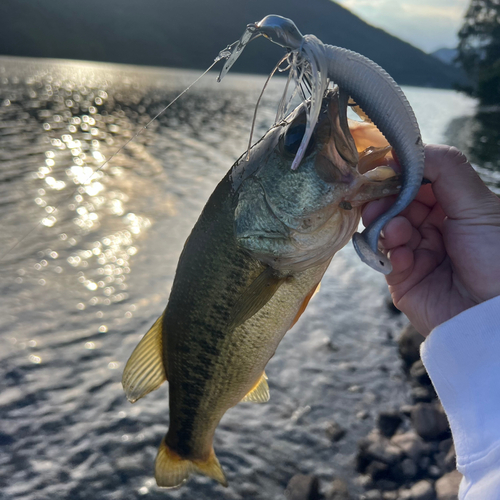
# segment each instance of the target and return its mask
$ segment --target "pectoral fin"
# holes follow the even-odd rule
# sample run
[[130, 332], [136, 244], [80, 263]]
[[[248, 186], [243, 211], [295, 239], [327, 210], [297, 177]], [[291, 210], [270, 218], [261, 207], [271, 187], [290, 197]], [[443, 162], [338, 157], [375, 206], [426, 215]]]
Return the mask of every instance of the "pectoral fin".
[[286, 277], [278, 277], [272, 268], [268, 267], [257, 277], [243, 293], [235, 305], [229, 320], [229, 329], [233, 329], [242, 324], [259, 311], [272, 297], [276, 292], [280, 286], [286, 279]]
[[122, 378], [122, 384], [128, 400], [133, 403], [159, 387], [166, 379], [166, 370], [163, 360], [163, 336], [162, 332], [163, 326], [163, 313], [153, 325], [136, 347], [126, 364]]
[[266, 373], [264, 371], [260, 379], [241, 401], [241, 402], [245, 402], [264, 403], [270, 400], [270, 396]]

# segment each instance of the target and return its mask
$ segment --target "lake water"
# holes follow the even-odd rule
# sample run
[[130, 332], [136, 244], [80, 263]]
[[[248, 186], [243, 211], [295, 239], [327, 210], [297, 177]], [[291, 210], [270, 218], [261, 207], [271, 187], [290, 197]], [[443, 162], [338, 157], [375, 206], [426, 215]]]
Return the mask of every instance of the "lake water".
[[[206, 478], [196, 477], [178, 491], [159, 490], [153, 478], [155, 453], [169, 422], [166, 386], [132, 406], [126, 400], [120, 384], [122, 369], [134, 346], [165, 307], [181, 248], [212, 189], [246, 148], [253, 111], [265, 78], [245, 75], [229, 75], [220, 85], [215, 82], [216, 73], [208, 75], [88, 182], [88, 175], [200, 73], [194, 72], [75, 62], [0, 58], [0, 251], [5, 254], [0, 265], [0, 499], [52, 500], [67, 499], [282, 499], [287, 482], [296, 473], [314, 473], [327, 483], [337, 476], [347, 480], [354, 496], [362, 491], [352, 467], [358, 439], [370, 432], [378, 411], [407, 403], [408, 393], [394, 340], [406, 320], [387, 311], [385, 279], [361, 263], [350, 245], [337, 254], [325, 276], [320, 293], [313, 300], [299, 323], [288, 333], [267, 368], [272, 399], [265, 405], [240, 404], [225, 415], [215, 436], [215, 449], [231, 486], [226, 490]], [[404, 88], [418, 118], [425, 142], [445, 142], [457, 137], [461, 122], [470, 126], [476, 103], [453, 91]], [[276, 80], [265, 94], [258, 117], [256, 139], [272, 124], [284, 80]], [[348, 430], [341, 442], [332, 445], [324, 430], [332, 419]], [[482, 171], [494, 188], [499, 185], [499, 176], [485, 165]]]

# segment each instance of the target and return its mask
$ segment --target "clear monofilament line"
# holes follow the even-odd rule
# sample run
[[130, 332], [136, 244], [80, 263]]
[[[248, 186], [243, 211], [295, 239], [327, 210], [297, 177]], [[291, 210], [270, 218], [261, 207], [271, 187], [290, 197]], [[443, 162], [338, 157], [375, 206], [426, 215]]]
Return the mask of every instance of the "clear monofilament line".
[[266, 81], [260, 94], [256, 104], [253, 116], [250, 134], [248, 146], [246, 155], [246, 159], [248, 162], [250, 155], [250, 151], [256, 119], [256, 117], [259, 105], [262, 98], [265, 90], [269, 82], [279, 68], [279, 67], [284, 61], [288, 59], [288, 55], [285, 55], [277, 64], [266, 80]]
[[[167, 105], [154, 116], [147, 124], [142, 127], [117, 150], [86, 178], [79, 184], [84, 185], [88, 183], [96, 173], [100, 171], [117, 155], [129, 144], [137, 138], [142, 133], [158, 118], [180, 98], [187, 92], [202, 78], [222, 59], [227, 58], [225, 51], [221, 51], [219, 55], [209, 67], [195, 80], [179, 94]], [[42, 220], [40, 220], [28, 231], [4, 252], [0, 256], [0, 262], [8, 255], [22, 242], [38, 228], [42, 224]], [[54, 209], [52, 213], [56, 213], [60, 206], [67, 200], [74, 196], [78, 191], [80, 187], [79, 186], [69, 194], [66, 199], [58, 204]]]
[[289, 71], [282, 97], [279, 103], [275, 120], [275, 125], [281, 121], [285, 116], [288, 105], [286, 98], [288, 91], [290, 83], [292, 80], [292, 72], [290, 71], [292, 64], [290, 61], [291, 53], [287, 54], [288, 66], [285, 68], [278, 70], [281, 72]]

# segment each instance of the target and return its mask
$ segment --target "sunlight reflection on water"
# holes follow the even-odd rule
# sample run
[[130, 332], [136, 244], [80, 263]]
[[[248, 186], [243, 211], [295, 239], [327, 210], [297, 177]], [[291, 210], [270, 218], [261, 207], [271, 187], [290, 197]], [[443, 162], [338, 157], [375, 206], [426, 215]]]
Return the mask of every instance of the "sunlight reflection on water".
[[[0, 352], [0, 377], [5, 386], [0, 395], [1, 478], [8, 498], [83, 498], [110, 495], [115, 499], [166, 498], [151, 478], [156, 449], [168, 422], [165, 389], [155, 392], [133, 407], [127, 403], [120, 387], [121, 369], [134, 346], [165, 306], [180, 250], [212, 189], [246, 147], [254, 107], [264, 78], [231, 74], [220, 86], [211, 74], [91, 178], [94, 171], [195, 77], [197, 73], [85, 63], [0, 59], [0, 249], [5, 250], [26, 235], [0, 266], [0, 329], [4, 348]], [[237, 406], [226, 415], [215, 437], [218, 454], [232, 485], [224, 492], [204, 478], [193, 479], [187, 488], [167, 493], [168, 498], [281, 498], [287, 481], [295, 472], [314, 472], [327, 481], [334, 475], [347, 478], [354, 492], [361, 488], [354, 480], [352, 461], [357, 439], [369, 432], [378, 410], [405, 402], [407, 388], [399, 367], [396, 345], [392, 340], [405, 321], [386, 312], [384, 279], [364, 266], [349, 245], [336, 256], [322, 283], [321, 293], [314, 299], [302, 319], [286, 337], [269, 365], [271, 403], [257, 407]], [[413, 104], [426, 142], [444, 142], [449, 121], [473, 114], [473, 101], [451, 91], [408, 88], [406, 93]], [[278, 80], [265, 93], [254, 136], [259, 137], [272, 123], [282, 86]], [[325, 436], [324, 427], [333, 418], [349, 431], [340, 443], [332, 445]], [[368, 413], [366, 421], [355, 417], [361, 410]]]

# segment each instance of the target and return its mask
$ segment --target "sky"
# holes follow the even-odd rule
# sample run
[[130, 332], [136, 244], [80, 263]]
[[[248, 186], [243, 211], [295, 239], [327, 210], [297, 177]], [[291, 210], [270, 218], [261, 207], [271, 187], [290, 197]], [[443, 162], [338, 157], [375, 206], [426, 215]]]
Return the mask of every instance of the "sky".
[[457, 34], [462, 24], [465, 13], [471, 0], [334, 0], [339, 4], [348, 9], [368, 23], [380, 28], [398, 37], [427, 52], [432, 52], [440, 48], [455, 48], [458, 42]]

